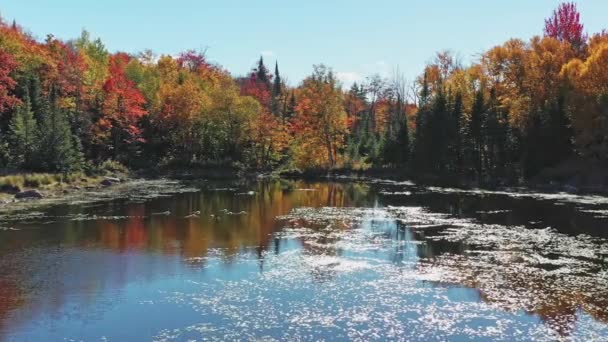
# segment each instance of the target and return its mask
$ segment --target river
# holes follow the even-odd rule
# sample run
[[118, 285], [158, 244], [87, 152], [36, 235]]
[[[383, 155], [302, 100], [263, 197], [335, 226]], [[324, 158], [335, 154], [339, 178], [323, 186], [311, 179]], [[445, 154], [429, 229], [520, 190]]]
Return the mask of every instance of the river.
[[0, 214], [0, 340], [24, 341], [349, 340], [608, 340], [608, 197], [519, 191], [486, 191], [417, 186], [411, 183], [377, 180], [359, 181], [351, 180], [318, 182], [266, 180], [233, 182], [203, 182], [176, 187], [176, 191], [147, 196], [133, 194], [83, 201], [74, 199], [61, 203]]

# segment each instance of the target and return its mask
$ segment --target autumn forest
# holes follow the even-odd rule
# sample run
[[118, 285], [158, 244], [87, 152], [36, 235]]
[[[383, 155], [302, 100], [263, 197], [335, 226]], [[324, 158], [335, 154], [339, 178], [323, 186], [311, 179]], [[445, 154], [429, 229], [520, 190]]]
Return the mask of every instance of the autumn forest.
[[522, 180], [534, 177], [545, 169], [570, 160], [608, 161], [608, 32], [586, 33], [575, 4], [563, 3], [545, 21], [543, 33], [526, 41], [515, 38], [484, 52], [467, 66], [453, 52], [443, 51], [433, 57], [417, 79], [408, 82], [397, 72], [390, 78], [372, 76], [345, 89], [330, 68], [321, 64], [314, 66], [310, 75], [294, 87], [284, 82], [279, 65], [266, 65], [262, 57], [247, 76], [235, 76], [220, 66], [209, 62], [203, 51], [185, 51], [177, 56], [157, 55], [150, 51], [133, 54], [108, 51], [103, 42], [85, 31], [76, 39], [63, 41], [50, 34], [43, 40], [35, 38], [16, 22], [0, 22], [0, 169], [16, 172], [26, 171], [63, 173], [88, 170], [107, 160], [118, 161], [133, 170], [159, 166], [170, 168], [223, 167], [267, 171], [272, 170], [389, 169], [395, 172], [489, 182]]

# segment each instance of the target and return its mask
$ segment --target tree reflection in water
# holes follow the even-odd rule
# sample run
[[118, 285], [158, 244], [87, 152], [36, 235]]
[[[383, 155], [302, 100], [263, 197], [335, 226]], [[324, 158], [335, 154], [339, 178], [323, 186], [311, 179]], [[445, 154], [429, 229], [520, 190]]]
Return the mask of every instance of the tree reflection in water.
[[[319, 282], [330, 282], [342, 273], [334, 264], [339, 258], [363, 255], [370, 258], [384, 259], [405, 272], [424, 273], [438, 268], [453, 275], [444, 279], [420, 281], [435, 286], [458, 286], [476, 289], [479, 300], [511, 312], [522, 311], [538, 317], [562, 336], [568, 336], [575, 327], [579, 313], [583, 312], [608, 325], [608, 291], [605, 278], [606, 262], [585, 261], [597, 265], [580, 274], [573, 272], [547, 274], [540, 271], [544, 265], [531, 266], [516, 259], [486, 259], [478, 257], [486, 252], [504, 252], [492, 247], [475, 245], [466, 240], [443, 239], [452, 217], [508, 226], [525, 225], [531, 229], [537, 228], [539, 220], [565, 234], [584, 233], [601, 237], [607, 222], [579, 209], [580, 205], [567, 205], [541, 200], [524, 200], [500, 196], [434, 192], [412, 186], [410, 194], [393, 196], [384, 194], [395, 186], [369, 183], [343, 182], [310, 183], [299, 181], [261, 181], [241, 184], [207, 184], [201, 191], [141, 202], [119, 200], [88, 205], [63, 205], [50, 208], [42, 214], [15, 221], [0, 222], [0, 227], [10, 226], [19, 230], [0, 231], [0, 333], [18, 333], [20, 327], [38, 319], [49, 320], [65, 311], [68, 304], [75, 308], [72, 319], [86, 321], [110, 311], [124, 295], [124, 290], [136, 284], [189, 276], [190, 272], [200, 272], [204, 275], [211, 260], [219, 260], [224, 270], [238, 269], [238, 261], [245, 256], [257, 259], [258, 272], [265, 272], [265, 260], [268, 255], [280, 256], [288, 250], [299, 249], [304, 256], [319, 261], [309, 270], [311, 278]], [[415, 215], [402, 220], [386, 214], [385, 206], [424, 208], [427, 212], [448, 214], [448, 219], [433, 225], [417, 225]], [[362, 238], [378, 243], [362, 253], [352, 246]], [[306, 233], [294, 238], [286, 238], [279, 233], [286, 229], [306, 229]], [[323, 216], [323, 208], [352, 208], [345, 214]], [[320, 216], [286, 215], [303, 208], [310, 208]], [[524, 256], [540, 252], [523, 250]], [[568, 221], [554, 219], [568, 214]], [[591, 242], [607, 245], [604, 239]], [[499, 273], [519, 269], [524, 271]], [[355, 208], [372, 208], [359, 211]]]

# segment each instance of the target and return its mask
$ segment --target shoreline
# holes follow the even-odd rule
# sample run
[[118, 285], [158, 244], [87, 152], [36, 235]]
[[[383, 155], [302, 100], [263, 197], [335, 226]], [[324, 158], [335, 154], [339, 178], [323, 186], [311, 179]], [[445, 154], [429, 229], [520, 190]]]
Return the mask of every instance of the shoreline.
[[608, 196], [608, 182], [586, 182], [574, 181], [571, 179], [564, 181], [560, 181], [550, 178], [545, 178], [538, 176], [528, 181], [512, 182], [501, 180], [490, 183], [484, 183], [473, 181], [466, 181], [450, 178], [443, 178], [435, 176], [417, 176], [404, 173], [389, 169], [372, 169], [368, 170], [316, 170], [301, 172], [278, 173], [277, 177], [287, 179], [322, 180], [373, 180], [384, 179], [394, 181], [410, 181], [418, 185], [425, 186], [452, 187], [464, 189], [498, 190], [511, 189], [516, 189], [549, 192], [552, 193], [563, 192], [573, 194], [591, 194]]
[[64, 204], [70, 205], [79, 204], [84, 204], [122, 199], [138, 201], [183, 192], [191, 192], [197, 190], [180, 181], [166, 178], [149, 179], [141, 178], [129, 178], [119, 183], [116, 183], [110, 186], [91, 186], [83, 188], [72, 188], [67, 191], [40, 191], [45, 195], [42, 198], [14, 199], [8, 202], [0, 203], [0, 216], [4, 216], [11, 213]]
[[93, 176], [73, 182], [54, 184], [50, 187], [22, 187], [23, 191], [36, 191], [42, 194], [42, 198], [32, 198], [16, 199], [14, 194], [0, 192], [0, 212], [25, 210], [48, 205], [90, 202], [123, 198], [135, 190], [136, 196], [146, 197], [145, 192], [150, 191], [150, 194], [168, 194], [182, 191], [186, 189], [194, 191], [196, 189], [187, 187], [189, 182], [214, 180], [219, 181], [265, 179], [276, 179], [318, 181], [363, 181], [367, 182], [388, 181], [408, 181], [420, 186], [450, 187], [468, 190], [475, 189], [493, 191], [499, 190], [518, 191], [540, 191], [550, 193], [564, 193], [582, 195], [593, 195], [608, 196], [608, 186], [603, 184], [597, 185], [586, 184], [575, 186], [568, 182], [541, 181], [536, 180], [515, 184], [501, 184], [492, 186], [472, 182], [468, 183], [442, 180], [437, 177], [408, 177], [405, 173], [390, 169], [348, 170], [347, 169], [295, 171], [273, 171], [267, 172], [238, 170], [234, 168], [220, 167], [212, 168], [169, 170], [151, 172], [143, 170], [131, 172], [127, 174], [113, 174], [102, 176]]

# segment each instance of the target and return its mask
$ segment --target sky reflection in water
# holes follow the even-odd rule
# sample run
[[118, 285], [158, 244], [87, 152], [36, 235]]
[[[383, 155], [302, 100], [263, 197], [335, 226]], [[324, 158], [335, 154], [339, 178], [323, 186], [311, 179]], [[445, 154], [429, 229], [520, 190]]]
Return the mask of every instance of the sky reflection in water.
[[24, 212], [2, 217], [0, 228], [0, 287], [0, 340], [98, 340], [153, 339], [157, 340], [214, 339], [349, 339], [356, 340], [411, 339], [461, 339], [552, 340], [559, 337], [586, 340], [608, 337], [608, 219], [602, 214], [608, 210], [608, 202], [601, 197], [533, 194], [494, 193], [448, 189], [428, 189], [392, 182], [348, 183], [316, 183], [275, 181], [234, 184], [204, 184], [201, 191], [145, 200], [131, 198], [78, 205], [61, 205], [34, 212]]

